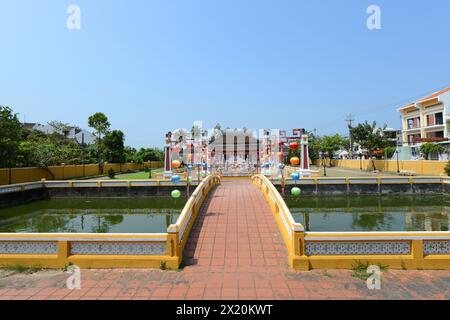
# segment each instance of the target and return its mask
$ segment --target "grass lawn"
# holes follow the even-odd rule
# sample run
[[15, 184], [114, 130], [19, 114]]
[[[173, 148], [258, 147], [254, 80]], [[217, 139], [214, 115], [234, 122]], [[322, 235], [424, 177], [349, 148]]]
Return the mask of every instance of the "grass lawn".
[[[118, 174], [115, 177], [115, 179], [120, 180], [132, 180], [149, 179], [149, 172], [141, 171], [141, 172]], [[152, 179], [156, 179], [156, 175], [159, 173], [163, 173], [164, 169], [162, 168], [158, 168], [160, 169], [152, 169], [151, 171], [152, 175]], [[99, 180], [103, 180], [105, 179], [109, 180], [109, 177], [105, 176], [107, 177], [103, 177]]]

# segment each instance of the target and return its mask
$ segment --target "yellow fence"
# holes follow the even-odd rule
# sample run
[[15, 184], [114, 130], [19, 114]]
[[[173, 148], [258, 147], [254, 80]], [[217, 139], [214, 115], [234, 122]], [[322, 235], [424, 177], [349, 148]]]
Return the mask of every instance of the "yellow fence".
[[[82, 268], [160, 268], [177, 269], [182, 261], [182, 253], [193, 225], [203, 202], [214, 185], [220, 183], [220, 179], [215, 176], [209, 176], [199, 184], [185, 206], [176, 224], [169, 226], [167, 233], [147, 234], [99, 234], [65, 233], [0, 233], [0, 267], [18, 265], [29, 267], [56, 268], [62, 268], [72, 263]], [[144, 186], [143, 182], [154, 185], [174, 185], [169, 181], [137, 181], [52, 181], [29, 183], [8, 186], [0, 188], [0, 193], [5, 193], [45, 187], [88, 187], [93, 185], [106, 186], [116, 186], [129, 185]]]
[[158, 268], [162, 266], [173, 267], [177, 266], [167, 234], [46, 234], [7, 234], [0, 234], [0, 266], [8, 266], [19, 265], [28, 267], [61, 268], [73, 263], [81, 268]]
[[295, 261], [300, 249], [299, 247], [302, 242], [302, 237], [304, 237], [304, 228], [300, 223], [296, 223], [291, 213], [283, 199], [272, 183], [263, 175], [257, 175], [252, 177], [253, 183], [259, 187], [263, 193], [271, 209], [283, 239], [288, 251], [288, 261], [290, 266], [296, 269]]
[[201, 207], [209, 192], [215, 185], [220, 184], [220, 178], [217, 176], [207, 176], [197, 187], [183, 209], [176, 223], [168, 227], [168, 232], [170, 240], [173, 245], [178, 264], [181, 263], [183, 256], [183, 251], [186, 245], [190, 232], [199, 213]]
[[[289, 253], [288, 257], [290, 266], [299, 270], [322, 269], [349, 269], [361, 262], [365, 264], [383, 265], [396, 269], [443, 269], [450, 270], [450, 232], [305, 232], [303, 226], [295, 222], [290, 211], [282, 198], [271, 182], [263, 174], [252, 177], [254, 183], [258, 185], [263, 192], [271, 208], [280, 231]], [[444, 181], [444, 183], [450, 183], [450, 181]]]
[[[371, 170], [377, 170], [384, 172], [390, 172], [397, 173], [397, 161], [393, 160], [373, 160], [332, 160], [333, 166], [354, 169], [359, 170], [362, 166], [362, 170], [368, 171]], [[399, 160], [399, 170], [402, 171], [414, 172], [415, 174], [422, 175], [445, 175], [444, 168], [448, 161], [417, 160], [405, 161]], [[373, 164], [375, 164], [375, 169], [374, 169]]]
[[[60, 180], [100, 175], [100, 167], [96, 164], [90, 164], [88, 165], [72, 165], [52, 166], [48, 168], [48, 170], [36, 167], [18, 168], [6, 169], [0, 169], [0, 185], [4, 185], [9, 183], [9, 176], [11, 173], [11, 182], [12, 184], [36, 181], [43, 179], [52, 180]], [[108, 163], [104, 165], [103, 173], [106, 174], [111, 167], [116, 172], [123, 172], [141, 170], [145, 168], [160, 168], [164, 166], [163, 162], [149, 162], [142, 164], [134, 163], [116, 164]]]

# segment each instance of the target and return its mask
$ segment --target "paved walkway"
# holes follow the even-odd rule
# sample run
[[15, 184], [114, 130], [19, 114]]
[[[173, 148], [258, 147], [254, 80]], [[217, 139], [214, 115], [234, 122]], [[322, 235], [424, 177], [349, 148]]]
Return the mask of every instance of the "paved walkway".
[[185, 251], [184, 267], [179, 271], [143, 270], [82, 270], [81, 290], [70, 290], [64, 287], [68, 275], [61, 271], [42, 271], [31, 274], [0, 274], [0, 299], [175, 299], [359, 299], [450, 299], [450, 271], [388, 271], [383, 274], [381, 291], [368, 291], [365, 281], [352, 277], [352, 271], [344, 270], [316, 270], [308, 272], [294, 272], [287, 265], [287, 253], [269, 207], [260, 191], [247, 180], [225, 181], [213, 191], [206, 201], [193, 229]]

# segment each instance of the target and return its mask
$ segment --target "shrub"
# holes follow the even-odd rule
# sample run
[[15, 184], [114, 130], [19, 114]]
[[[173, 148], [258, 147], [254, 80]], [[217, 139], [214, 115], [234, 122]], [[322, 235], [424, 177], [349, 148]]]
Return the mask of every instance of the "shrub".
[[443, 153], [445, 150], [445, 148], [441, 145], [433, 143], [426, 143], [420, 146], [420, 152], [424, 154], [425, 157], [428, 161], [429, 156], [434, 153]]
[[110, 179], [114, 179], [115, 177], [115, 170], [114, 172], [113, 168], [110, 168], [108, 171], [108, 176]]
[[384, 149], [384, 153], [386, 156], [386, 160], [388, 160], [392, 158], [395, 154], [396, 150], [396, 147], [393, 147], [389, 146]]
[[450, 161], [448, 161], [444, 169], [445, 173], [449, 176], [450, 176]]

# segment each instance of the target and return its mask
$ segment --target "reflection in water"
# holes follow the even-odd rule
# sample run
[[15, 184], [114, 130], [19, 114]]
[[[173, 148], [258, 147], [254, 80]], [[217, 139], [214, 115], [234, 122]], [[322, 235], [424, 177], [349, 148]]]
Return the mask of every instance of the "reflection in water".
[[184, 203], [178, 200], [155, 198], [123, 198], [119, 199], [91, 199], [87, 200], [77, 199], [56, 199], [39, 201], [11, 208], [0, 210], [0, 232], [33, 232], [42, 233], [46, 232], [93, 233], [161, 233], [166, 232], [168, 226], [176, 221]]
[[297, 199], [287, 198], [286, 201], [296, 221], [303, 224], [307, 231], [446, 231], [450, 230], [450, 198], [446, 196], [390, 196], [386, 197], [368, 196], [338, 197], [325, 197], [301, 197]]

